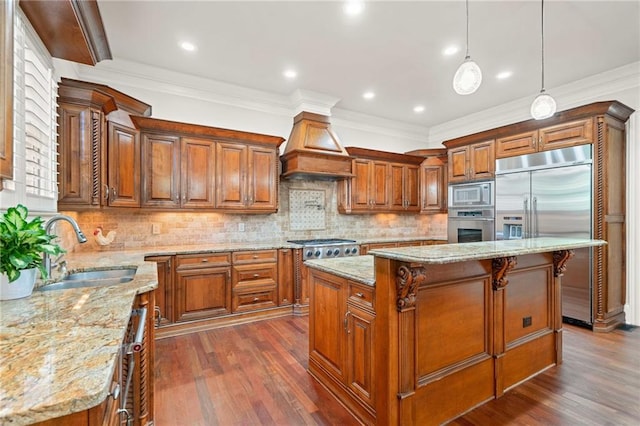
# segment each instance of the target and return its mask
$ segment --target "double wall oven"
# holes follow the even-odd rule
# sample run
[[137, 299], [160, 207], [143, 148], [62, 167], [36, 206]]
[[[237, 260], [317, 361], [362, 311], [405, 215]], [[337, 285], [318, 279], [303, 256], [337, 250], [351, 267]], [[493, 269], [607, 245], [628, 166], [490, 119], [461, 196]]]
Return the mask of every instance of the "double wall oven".
[[448, 243], [458, 243], [495, 240], [495, 215], [494, 204], [495, 198], [494, 181], [477, 182], [449, 185], [448, 223]]

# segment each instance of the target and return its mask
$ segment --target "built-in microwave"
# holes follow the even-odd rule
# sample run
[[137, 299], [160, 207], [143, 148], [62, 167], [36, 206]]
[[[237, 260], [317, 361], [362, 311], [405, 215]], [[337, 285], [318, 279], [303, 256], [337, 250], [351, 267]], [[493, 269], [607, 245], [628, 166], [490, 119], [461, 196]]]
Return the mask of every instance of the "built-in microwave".
[[483, 181], [481, 182], [477, 182], [457, 184], [450, 184], [448, 188], [448, 208], [476, 206], [494, 206], [494, 181]]

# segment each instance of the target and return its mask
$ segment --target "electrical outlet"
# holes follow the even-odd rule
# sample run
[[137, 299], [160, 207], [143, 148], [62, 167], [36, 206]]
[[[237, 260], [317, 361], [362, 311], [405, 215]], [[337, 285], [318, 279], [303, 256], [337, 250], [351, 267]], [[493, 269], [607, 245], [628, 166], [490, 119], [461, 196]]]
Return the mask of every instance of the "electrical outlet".
[[160, 225], [157, 223], [153, 223], [152, 226], [152, 234], [160, 234]]
[[240, 223], [239, 222], [238, 227], [239, 232], [244, 232], [245, 230], [245, 225], [244, 223]]

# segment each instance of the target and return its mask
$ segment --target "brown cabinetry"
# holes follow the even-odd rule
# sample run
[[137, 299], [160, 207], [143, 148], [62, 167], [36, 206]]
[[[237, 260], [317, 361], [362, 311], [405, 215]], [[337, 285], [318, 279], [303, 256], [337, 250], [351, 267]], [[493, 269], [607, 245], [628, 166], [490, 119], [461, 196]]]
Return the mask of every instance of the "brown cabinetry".
[[294, 284], [294, 256], [293, 249], [278, 249], [278, 306], [284, 306], [293, 304]]
[[567, 147], [586, 144], [593, 142], [593, 118], [584, 118], [537, 129], [502, 137], [496, 139], [496, 158], [504, 158]]
[[143, 196], [142, 207], [179, 208], [214, 208], [214, 192], [215, 142], [211, 140], [165, 135], [159, 135], [143, 133], [142, 138], [142, 151], [144, 159], [142, 192]]
[[309, 371], [334, 392], [349, 409], [359, 414], [359, 419], [374, 417], [375, 385], [374, 374], [376, 365], [374, 356], [375, 340], [375, 313], [373, 309], [375, 293], [373, 288], [312, 268], [309, 272], [310, 278], [309, 356]]
[[425, 157], [420, 166], [420, 194], [419, 199], [420, 209], [420, 213], [430, 214], [447, 213], [447, 197], [448, 193], [447, 188], [448, 181], [447, 160], [447, 150], [443, 148], [441, 149], [423, 149], [411, 151], [406, 153], [407, 154]]
[[175, 321], [185, 321], [212, 317], [231, 313], [231, 253], [217, 253], [215, 254], [204, 254], [180, 255], [176, 256], [175, 305]]
[[488, 140], [468, 145], [460, 146], [448, 149], [448, 183], [462, 182], [481, 179], [488, 179], [494, 177], [495, 169], [495, 145], [494, 140]]
[[148, 115], [152, 112], [150, 106], [106, 86], [63, 78], [58, 87], [58, 157], [59, 161], [58, 172], [58, 205], [61, 210], [95, 208], [106, 206], [125, 207], [140, 207], [140, 145], [139, 134], [131, 122], [129, 114]]
[[342, 180], [338, 187], [338, 196], [339, 202], [338, 209], [339, 213], [369, 213], [392, 212], [418, 212], [420, 208], [419, 202], [420, 186], [420, 173], [419, 164], [423, 161], [422, 157], [366, 149], [354, 147], [347, 147], [348, 154], [352, 157], [352, 171], [355, 177]]
[[155, 262], [157, 268], [158, 286], [155, 292], [155, 302], [154, 315], [158, 326], [166, 325], [174, 321], [173, 309], [174, 297], [173, 274], [173, 256], [152, 256], [144, 258], [147, 261]]
[[263, 308], [274, 307], [278, 305], [277, 282], [277, 250], [269, 250], [234, 252], [232, 256], [233, 267], [232, 272], [232, 312], [250, 311]]
[[13, 179], [13, 76], [14, 66], [13, 62], [14, 40], [13, 32], [14, 18], [14, 9], [17, 2], [13, 0], [3, 1], [0, 5], [0, 21], [2, 30], [0, 32], [0, 191], [2, 188], [2, 179]]

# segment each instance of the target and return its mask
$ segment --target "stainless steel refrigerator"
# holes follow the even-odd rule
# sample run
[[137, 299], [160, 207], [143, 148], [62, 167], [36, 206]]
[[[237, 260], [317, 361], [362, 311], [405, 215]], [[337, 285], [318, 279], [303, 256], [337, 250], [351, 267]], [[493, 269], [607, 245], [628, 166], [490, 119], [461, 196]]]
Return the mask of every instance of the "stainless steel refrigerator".
[[[558, 236], [578, 238], [592, 238], [592, 178], [591, 145], [568, 148], [496, 160], [495, 203], [496, 208], [495, 225], [497, 240], [539, 237]], [[568, 265], [567, 270], [562, 278], [562, 313], [564, 320], [589, 325], [593, 324], [592, 311], [592, 249], [575, 250], [575, 255]]]

